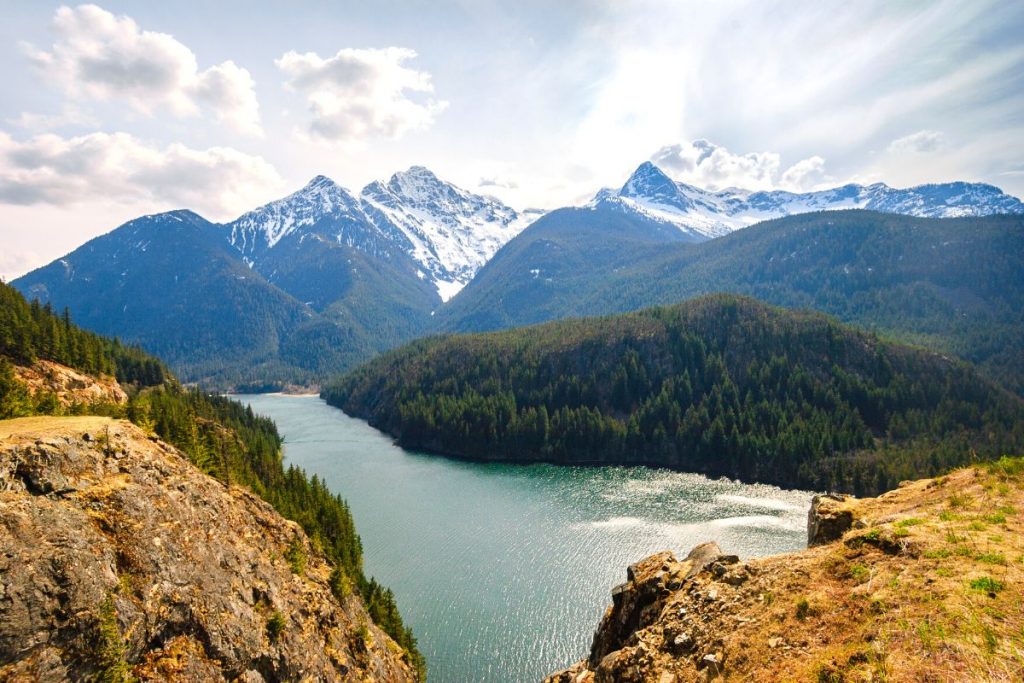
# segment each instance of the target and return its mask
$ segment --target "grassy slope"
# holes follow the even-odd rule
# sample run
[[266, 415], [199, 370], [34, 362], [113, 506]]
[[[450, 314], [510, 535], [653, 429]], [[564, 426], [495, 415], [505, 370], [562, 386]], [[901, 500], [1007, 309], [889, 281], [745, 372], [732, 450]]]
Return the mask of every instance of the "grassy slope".
[[[725, 577], [746, 576], [738, 586], [704, 572], [667, 595], [654, 615], [634, 632], [636, 637], [600, 665], [625, 671], [630, 663], [638, 664], [637, 677], [616, 680], [661, 680], [669, 672], [681, 680], [697, 680], [704, 655], [713, 653], [723, 665], [724, 681], [1024, 681], [1024, 459], [1005, 459], [1000, 462], [958, 470], [941, 478], [911, 482], [876, 499], [851, 500], [845, 505], [861, 523], [837, 541], [798, 552], [732, 565]], [[673, 640], [684, 632], [696, 641], [692, 651], [673, 654]], [[581, 664], [575, 669], [581, 683], [595, 680]], [[667, 565], [669, 574], [686, 568], [686, 562]]]

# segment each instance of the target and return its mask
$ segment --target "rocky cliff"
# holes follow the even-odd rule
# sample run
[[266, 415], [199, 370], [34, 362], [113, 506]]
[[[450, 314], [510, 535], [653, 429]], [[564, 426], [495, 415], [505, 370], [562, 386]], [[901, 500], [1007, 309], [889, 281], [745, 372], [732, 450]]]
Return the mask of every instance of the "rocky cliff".
[[127, 403], [129, 397], [113, 377], [96, 377], [79, 372], [69, 367], [52, 361], [39, 359], [30, 366], [14, 366], [15, 374], [33, 396], [37, 397], [42, 393], [53, 394], [57, 402], [65, 408], [75, 405], [112, 404], [121, 405]]
[[403, 659], [401, 649], [371, 621], [357, 595], [331, 584], [329, 566], [298, 525], [279, 516], [271, 506], [243, 488], [227, 486], [201, 473], [179, 452], [126, 422], [97, 417], [33, 417], [0, 422], [0, 681], [102, 680], [243, 681], [412, 681], [416, 676]]
[[545, 683], [680, 683], [684, 681], [1024, 681], [1024, 488], [1024, 459], [1005, 459], [987, 466], [962, 470], [941, 478], [908, 483], [876, 499], [816, 498], [809, 517], [809, 549], [797, 553], [744, 561], [708, 542], [696, 548], [682, 561], [667, 551], [640, 561], [628, 568], [627, 581], [612, 591], [612, 603], [601, 620], [588, 658], [547, 678]]

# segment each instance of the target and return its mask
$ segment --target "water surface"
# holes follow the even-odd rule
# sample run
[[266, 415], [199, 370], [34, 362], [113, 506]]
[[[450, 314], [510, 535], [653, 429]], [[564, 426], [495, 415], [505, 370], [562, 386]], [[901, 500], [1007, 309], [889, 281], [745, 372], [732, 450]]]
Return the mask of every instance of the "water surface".
[[682, 556], [697, 543], [715, 539], [725, 551], [748, 557], [804, 548], [810, 493], [644, 468], [603, 467], [599, 468], [471, 463], [404, 451], [382, 433], [313, 397], [251, 395], [235, 397], [275, 420], [285, 439], [285, 460], [320, 476], [349, 502], [362, 539], [365, 572], [393, 589], [404, 618], [413, 628], [428, 664], [431, 683], [534, 681], [585, 656], [599, 618], [610, 601], [610, 588], [625, 580], [626, 565], [666, 548]]

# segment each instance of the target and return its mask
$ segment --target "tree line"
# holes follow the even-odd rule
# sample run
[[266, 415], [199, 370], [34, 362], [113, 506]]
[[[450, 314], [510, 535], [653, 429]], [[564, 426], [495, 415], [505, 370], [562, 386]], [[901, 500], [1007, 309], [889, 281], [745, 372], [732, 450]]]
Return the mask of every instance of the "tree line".
[[491, 334], [442, 337], [419, 341], [376, 360], [324, 388], [324, 399], [393, 435], [405, 447], [477, 459], [588, 464], [645, 464], [794, 487], [853, 491], [861, 495], [882, 492], [904, 479], [932, 475], [977, 457], [996, 457], [1024, 446], [1024, 409], [1020, 400], [979, 376], [970, 366], [922, 350], [887, 343], [816, 314], [787, 312], [741, 297], [718, 295], [632, 314], [561, 322]]

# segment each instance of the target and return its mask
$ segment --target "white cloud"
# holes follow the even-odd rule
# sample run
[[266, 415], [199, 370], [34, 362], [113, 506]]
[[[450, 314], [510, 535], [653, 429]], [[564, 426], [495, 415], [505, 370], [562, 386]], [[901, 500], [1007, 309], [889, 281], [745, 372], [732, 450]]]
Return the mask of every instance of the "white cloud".
[[54, 18], [54, 28], [57, 38], [49, 52], [29, 46], [24, 47], [29, 59], [43, 75], [72, 97], [105, 101], [124, 100], [137, 111], [149, 116], [166, 111], [178, 117], [199, 115], [201, 105], [208, 107], [219, 120], [244, 133], [261, 135], [259, 111], [252, 78], [247, 70], [227, 61], [200, 71], [194, 52], [169, 34], [143, 30], [128, 16], [117, 16], [95, 5], [82, 5], [75, 8], [59, 7]]
[[723, 147], [702, 139], [663, 146], [650, 158], [653, 162], [680, 180], [700, 187], [714, 190], [735, 187], [752, 190], [786, 189], [793, 190], [809, 189], [826, 178], [824, 172], [824, 159], [819, 156], [810, 157], [799, 161], [780, 173], [781, 165], [780, 154], [773, 152], [755, 152], [736, 154]]
[[510, 179], [493, 176], [491, 177], [481, 177], [478, 183], [478, 187], [482, 188], [489, 187], [493, 188], [516, 189], [519, 187], [518, 183]]
[[281, 180], [273, 166], [260, 157], [247, 155], [231, 148], [215, 147], [203, 150], [192, 149], [176, 143], [160, 149], [125, 133], [97, 133], [69, 138], [51, 134], [39, 135], [25, 141], [18, 141], [0, 131], [0, 202], [15, 205], [42, 205], [64, 206], [112, 201], [137, 205], [144, 211], [178, 207], [193, 208], [213, 218], [227, 218], [248, 208], [264, 198], [269, 190], [280, 186]]
[[398, 138], [411, 131], [429, 128], [438, 114], [447, 107], [447, 102], [435, 100], [427, 95], [434, 91], [430, 73], [405, 66], [406, 62], [418, 56], [413, 50], [396, 47], [379, 49], [341, 49], [335, 56], [324, 59], [315, 53], [288, 52], [274, 62], [289, 78], [288, 87], [306, 95], [312, 117], [309, 128], [314, 137], [335, 141], [359, 140], [373, 137]]
[[889, 152], [898, 154], [913, 153], [928, 153], [937, 151], [942, 146], [943, 140], [943, 135], [941, 132], [932, 130], [922, 130], [915, 133], [893, 140], [888, 147]]
[[7, 122], [24, 129], [34, 131], [50, 130], [67, 126], [82, 126], [95, 127], [99, 125], [98, 120], [93, 116], [74, 105], [65, 104], [59, 114], [48, 114], [32, 112], [22, 112], [18, 117], [8, 119]]
[[815, 155], [795, 163], [780, 176], [779, 188], [800, 192], [815, 189], [825, 182], [832, 179], [824, 173], [825, 161], [822, 157]]

